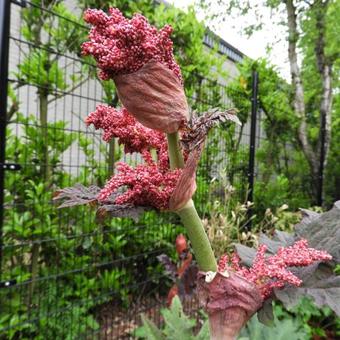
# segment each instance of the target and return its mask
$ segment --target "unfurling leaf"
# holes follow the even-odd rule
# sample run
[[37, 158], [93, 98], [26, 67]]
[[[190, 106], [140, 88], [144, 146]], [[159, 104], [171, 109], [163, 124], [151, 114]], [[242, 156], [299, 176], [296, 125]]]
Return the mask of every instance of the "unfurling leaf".
[[55, 201], [59, 200], [63, 201], [61, 205], [57, 208], [62, 208], [89, 204], [98, 207], [97, 212], [97, 218], [102, 219], [106, 217], [128, 217], [133, 218], [136, 222], [140, 216], [144, 211], [152, 209], [149, 207], [135, 206], [130, 204], [118, 205], [120, 204], [115, 204], [115, 200], [120, 193], [118, 192], [112, 194], [105, 202], [101, 202], [96, 199], [101, 189], [99, 187], [95, 186], [86, 187], [81, 184], [76, 184], [75, 186], [62, 189], [56, 192], [53, 199]]
[[92, 202], [97, 202], [97, 196], [100, 190], [100, 188], [96, 186], [91, 186], [87, 188], [81, 184], [77, 184], [72, 187], [68, 187], [60, 190], [55, 193], [53, 200], [63, 200], [63, 203], [58, 207], [60, 208], [69, 207], [79, 205], [83, 205], [88, 204]]
[[183, 207], [192, 197], [196, 190], [196, 184], [195, 177], [196, 169], [200, 159], [201, 154], [203, 147], [202, 143], [198, 148], [194, 150], [190, 153], [180, 177], [177, 182], [175, 189], [172, 194], [169, 201], [169, 209], [174, 211], [179, 209]]
[[200, 303], [208, 314], [211, 328], [211, 339], [221, 339], [225, 338], [226, 330], [228, 331], [229, 339], [234, 339], [239, 333], [242, 328], [254, 313], [262, 306], [263, 302], [260, 292], [255, 285], [236, 273], [230, 271], [227, 277], [218, 271], [211, 282], [206, 282], [206, 273], [198, 272], [198, 295]]
[[157, 256], [157, 258], [159, 261], [164, 267], [166, 274], [174, 281], [176, 280], [177, 272], [177, 267], [175, 263], [166, 255], [164, 254], [160, 254], [162, 255]]
[[181, 142], [184, 149], [190, 152], [195, 149], [204, 142], [207, 135], [210, 129], [218, 125], [227, 121], [231, 121], [240, 125], [242, 124], [236, 115], [237, 111], [233, 108], [222, 112], [217, 109], [213, 109], [203, 114], [202, 116], [198, 117], [193, 116], [187, 125], [186, 131], [183, 134], [181, 138]]
[[138, 221], [141, 214], [150, 209], [149, 207], [137, 206], [135, 206], [131, 204], [126, 204], [122, 205], [116, 204], [112, 203], [114, 204], [104, 204], [98, 208], [97, 213], [97, 217], [100, 219], [107, 217], [122, 217], [120, 218], [127, 217], [131, 218], [135, 221]]

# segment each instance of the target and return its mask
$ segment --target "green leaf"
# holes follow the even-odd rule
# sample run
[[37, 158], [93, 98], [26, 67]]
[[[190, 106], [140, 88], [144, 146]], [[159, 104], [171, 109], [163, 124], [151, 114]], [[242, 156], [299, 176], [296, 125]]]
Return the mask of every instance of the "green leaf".
[[206, 340], [210, 339], [209, 321], [207, 319], [202, 326], [201, 330], [199, 332], [195, 338], [197, 340]]
[[166, 309], [161, 312], [164, 318], [166, 325], [164, 332], [168, 339], [179, 340], [189, 340], [193, 338], [192, 330], [195, 324], [195, 321], [190, 319], [184, 314], [181, 302], [178, 296], [175, 296], [172, 302], [170, 309]]
[[307, 337], [307, 335], [303, 329], [301, 324], [296, 320], [286, 318], [282, 320], [275, 319], [273, 327], [268, 327], [260, 323], [254, 315], [247, 324], [245, 328], [241, 331], [240, 336], [238, 340], [242, 339], [246, 340], [261, 340], [265, 339], [272, 340], [272, 339], [279, 340], [305, 340]]
[[258, 321], [267, 326], [269, 326], [273, 325], [274, 317], [273, 311], [272, 300], [270, 299], [267, 300], [266, 299], [262, 307], [257, 313]]
[[161, 330], [159, 330], [152, 320], [149, 320], [143, 313], [141, 317], [141, 318], [143, 322], [143, 327], [139, 328], [136, 332], [135, 334], [137, 337], [141, 337], [150, 340], [160, 340], [164, 339]]

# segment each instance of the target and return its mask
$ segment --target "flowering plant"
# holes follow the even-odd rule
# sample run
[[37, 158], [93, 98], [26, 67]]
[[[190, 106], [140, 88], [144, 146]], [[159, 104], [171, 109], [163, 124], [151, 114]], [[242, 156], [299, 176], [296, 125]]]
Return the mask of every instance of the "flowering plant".
[[128, 216], [144, 209], [170, 210], [178, 214], [187, 231], [199, 269], [198, 280], [199, 296], [209, 315], [212, 339], [233, 338], [244, 324], [263, 304], [263, 300], [271, 295], [273, 288], [281, 288], [286, 283], [298, 285], [302, 282], [285, 268], [292, 265], [306, 265], [319, 260], [330, 260], [331, 256], [324, 252], [307, 248], [307, 244], [303, 239], [290, 247], [280, 249], [277, 255], [265, 258], [265, 246], [260, 247], [252, 268], [248, 269], [240, 265], [238, 257], [234, 256], [230, 261], [224, 256], [218, 266], [209, 241], [191, 198], [196, 189], [195, 172], [203, 147], [205, 138], [209, 130], [218, 123], [228, 120], [239, 123], [233, 108], [225, 112], [212, 110], [198, 117], [191, 117], [184, 92], [181, 71], [174, 58], [170, 36], [172, 29], [168, 25], [159, 30], [149, 24], [146, 18], [137, 13], [130, 19], [126, 19], [118, 9], [111, 8], [108, 15], [100, 10], [88, 9], [84, 15], [85, 21], [92, 25], [88, 41], [82, 45], [83, 55], [93, 55], [100, 70], [99, 76], [104, 80], [114, 80], [122, 107], [118, 109], [100, 104], [86, 119], [86, 124], [103, 130], [103, 140], [108, 141], [112, 138], [117, 138], [119, 143], [123, 145], [126, 153], [140, 153], [143, 163], [133, 167], [121, 161], [117, 167], [118, 173], [113, 175], [102, 189], [96, 187], [86, 188], [79, 186], [60, 190], [55, 198], [67, 200], [61, 206], [91, 203], [99, 204], [99, 213], [108, 213], [112, 216]]

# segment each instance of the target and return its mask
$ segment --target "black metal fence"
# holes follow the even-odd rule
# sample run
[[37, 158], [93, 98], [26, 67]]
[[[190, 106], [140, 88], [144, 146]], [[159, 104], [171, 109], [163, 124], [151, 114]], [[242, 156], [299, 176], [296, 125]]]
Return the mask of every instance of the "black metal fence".
[[[109, 144], [103, 142], [100, 134], [86, 127], [83, 121], [99, 102], [114, 102], [110, 86], [98, 80], [92, 61], [80, 57], [79, 43], [88, 32], [75, 15], [65, 14], [62, 3], [52, 10], [49, 6], [53, 1], [1, 1], [0, 22], [1, 55], [0, 150], [0, 265], [0, 339], [53, 339], [128, 338], [140, 322], [139, 317], [143, 311], [159, 324], [160, 311], [170, 284], [156, 258], [160, 253], [173, 253], [173, 243], [177, 234], [183, 231], [178, 219], [172, 215], [147, 212], [138, 223], [125, 219], [115, 219], [100, 224], [95, 222], [95, 213], [86, 207], [58, 211], [52, 202], [52, 194], [59, 188], [77, 183], [102, 185], [114, 170], [114, 160], [124, 159], [132, 164], [136, 161], [133, 157], [127, 158], [114, 141]], [[211, 194], [211, 180], [227, 175], [227, 181], [236, 187], [241, 197], [245, 197], [254, 174], [254, 152], [261, 139], [260, 124], [256, 124], [256, 95], [253, 99], [253, 123], [247, 122], [242, 129], [224, 125], [210, 135], [198, 172], [196, 199], [200, 212], [204, 213], [208, 197], [221, 195], [217, 186]], [[237, 100], [249, 100], [249, 111], [251, 106], [251, 98], [243, 98], [244, 94], [232, 93], [224, 84], [191, 74], [191, 87], [199, 90], [189, 91], [191, 106], [199, 111], [218, 106], [225, 108], [238, 105]]]

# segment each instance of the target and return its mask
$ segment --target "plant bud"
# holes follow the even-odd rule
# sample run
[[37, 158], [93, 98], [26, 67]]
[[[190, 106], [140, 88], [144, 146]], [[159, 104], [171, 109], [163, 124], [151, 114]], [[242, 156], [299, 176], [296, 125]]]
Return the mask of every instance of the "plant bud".
[[171, 70], [159, 62], [154, 61], [150, 61], [134, 73], [116, 75], [113, 78], [116, 85], [119, 98], [128, 111], [142, 124], [147, 127], [153, 129], [166, 133], [174, 133], [184, 126], [189, 119], [189, 110], [183, 87], [179, 80]]

